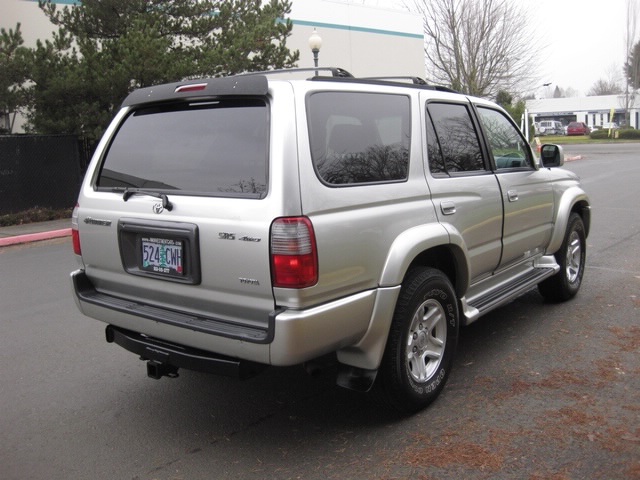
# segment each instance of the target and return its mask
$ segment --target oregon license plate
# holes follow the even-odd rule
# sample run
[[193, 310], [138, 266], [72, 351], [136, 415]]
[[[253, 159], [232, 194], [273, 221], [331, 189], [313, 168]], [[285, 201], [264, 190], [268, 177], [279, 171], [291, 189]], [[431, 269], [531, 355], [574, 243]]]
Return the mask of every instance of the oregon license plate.
[[183, 244], [181, 240], [152, 237], [143, 237], [141, 240], [141, 246], [142, 252], [140, 269], [147, 271], [174, 276], [181, 276], [184, 274], [183, 255]]

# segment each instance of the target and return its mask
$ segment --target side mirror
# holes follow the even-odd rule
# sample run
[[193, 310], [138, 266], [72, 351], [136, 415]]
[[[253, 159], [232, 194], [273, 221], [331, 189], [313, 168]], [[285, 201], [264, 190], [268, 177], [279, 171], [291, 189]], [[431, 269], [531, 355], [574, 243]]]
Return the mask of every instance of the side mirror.
[[562, 147], [558, 145], [549, 144], [542, 145], [540, 153], [542, 166], [547, 168], [563, 166], [564, 162], [564, 155]]

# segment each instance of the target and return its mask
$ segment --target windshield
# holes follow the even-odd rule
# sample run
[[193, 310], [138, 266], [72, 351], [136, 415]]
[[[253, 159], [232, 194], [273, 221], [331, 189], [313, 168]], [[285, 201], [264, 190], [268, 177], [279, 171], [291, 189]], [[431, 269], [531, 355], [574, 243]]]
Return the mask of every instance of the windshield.
[[268, 111], [266, 103], [258, 98], [237, 100], [226, 100], [148, 107], [133, 111], [119, 128], [106, 153], [97, 183], [99, 189], [110, 189], [140, 188], [179, 193], [202, 194], [218, 196], [237, 196], [261, 198], [266, 194], [268, 155]]

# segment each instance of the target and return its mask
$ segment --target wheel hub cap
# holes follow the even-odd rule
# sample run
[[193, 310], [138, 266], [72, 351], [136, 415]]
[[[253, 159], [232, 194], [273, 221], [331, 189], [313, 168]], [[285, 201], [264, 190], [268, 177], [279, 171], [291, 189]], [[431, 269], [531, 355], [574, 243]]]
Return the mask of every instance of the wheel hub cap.
[[444, 310], [436, 300], [427, 300], [419, 306], [414, 315], [408, 333], [406, 356], [408, 372], [415, 382], [423, 383], [429, 380], [437, 370], [442, 360], [447, 332], [446, 318]]
[[566, 254], [566, 272], [567, 278], [570, 283], [574, 283], [578, 277], [581, 267], [581, 256], [582, 250], [580, 240], [578, 233], [574, 231], [571, 235], [569, 241], [569, 247]]

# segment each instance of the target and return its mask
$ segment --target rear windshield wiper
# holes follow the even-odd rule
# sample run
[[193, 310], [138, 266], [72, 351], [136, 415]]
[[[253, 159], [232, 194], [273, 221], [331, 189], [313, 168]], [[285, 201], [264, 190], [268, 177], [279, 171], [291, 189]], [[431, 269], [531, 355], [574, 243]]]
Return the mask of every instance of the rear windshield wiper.
[[[155, 197], [161, 199], [163, 208], [169, 211], [173, 210], [173, 204], [169, 200], [166, 194], [154, 191], [144, 189], [140, 188], [134, 188], [128, 187], [123, 189], [123, 199], [125, 202], [132, 196], [138, 194], [146, 195]], [[121, 189], [117, 189], [118, 192]]]

